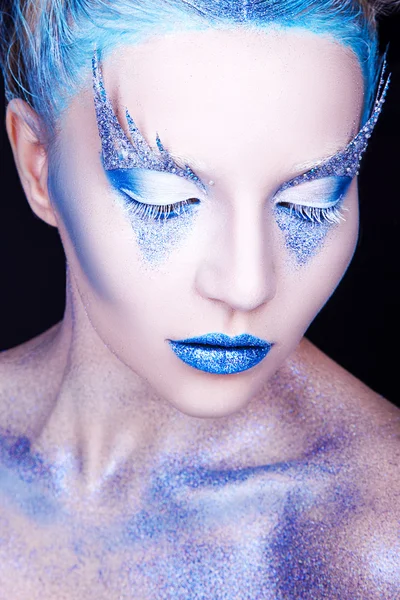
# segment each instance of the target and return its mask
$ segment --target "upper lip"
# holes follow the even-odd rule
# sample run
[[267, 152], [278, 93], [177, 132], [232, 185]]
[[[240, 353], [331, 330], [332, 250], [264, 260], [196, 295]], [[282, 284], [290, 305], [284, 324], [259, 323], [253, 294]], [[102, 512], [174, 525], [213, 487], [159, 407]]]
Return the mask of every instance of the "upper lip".
[[182, 340], [170, 340], [176, 343], [191, 345], [213, 346], [229, 348], [244, 348], [253, 347], [264, 348], [269, 347], [273, 344], [269, 342], [261, 339], [250, 334], [242, 334], [232, 337], [222, 333], [209, 333], [198, 337], [194, 337]]

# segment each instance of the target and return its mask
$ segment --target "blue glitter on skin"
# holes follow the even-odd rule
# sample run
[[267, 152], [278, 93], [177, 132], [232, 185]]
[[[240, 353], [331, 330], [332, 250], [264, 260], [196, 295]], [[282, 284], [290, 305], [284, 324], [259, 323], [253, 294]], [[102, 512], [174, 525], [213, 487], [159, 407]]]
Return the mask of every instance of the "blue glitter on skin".
[[[170, 600], [240, 599], [245, 600], [305, 600], [352, 600], [369, 598], [370, 582], [363, 586], [363, 557], [342, 542], [341, 531], [346, 530], [358, 516], [364, 500], [356, 482], [349, 481], [348, 465], [338, 458], [351, 439], [337, 431], [332, 435], [322, 435], [300, 456], [281, 462], [248, 466], [247, 461], [239, 462], [237, 467], [232, 467], [229, 459], [210, 466], [204, 454], [196, 458], [192, 455], [167, 454], [153, 466], [151, 479], [144, 492], [142, 510], [132, 511], [129, 500], [115, 522], [90, 525], [83, 524], [74, 516], [64, 523], [68, 528], [72, 557], [72, 569], [77, 569], [90, 561], [94, 553], [100, 559], [99, 572], [109, 573], [109, 563], [100, 561], [106, 556], [116, 561], [123, 557], [121, 568], [124, 590], [118, 597], [131, 598], [145, 597]], [[26, 437], [0, 441], [5, 459], [17, 463], [30, 452], [30, 442]], [[14, 487], [14, 492], [24, 497], [25, 507], [16, 502], [35, 524], [47, 524], [37, 512], [30, 514], [25, 509], [27, 491]], [[36, 509], [41, 501], [39, 497], [29, 505]], [[57, 514], [55, 519], [59, 523], [65, 516]], [[33, 487], [24, 481], [25, 488]]]
[[[196, 215], [196, 211], [193, 210], [182, 214], [178, 218], [153, 220], [144, 220], [135, 215], [130, 216], [133, 228], [136, 235], [136, 240], [143, 257], [148, 265], [152, 268], [156, 268], [168, 258], [171, 252], [182, 244], [185, 238], [193, 226]], [[129, 206], [127, 207], [127, 212], [129, 216]]]
[[24, 436], [16, 437], [4, 435], [0, 437], [0, 485], [1, 493], [13, 501], [25, 515], [40, 523], [49, 523], [55, 520], [59, 512], [54, 500], [46, 493], [50, 490], [54, 492], [54, 488], [51, 475], [51, 470], [39, 455], [31, 453], [31, 444], [28, 438]]
[[9, 468], [17, 469], [20, 477], [27, 482], [49, 480], [49, 469], [45, 465], [41, 457], [31, 454], [31, 445], [29, 440], [26, 436], [21, 436], [17, 438], [10, 436], [2, 436], [0, 439], [0, 456], [1, 462]]
[[[202, 467], [182, 467], [178, 465], [173, 469], [164, 467], [160, 473], [155, 473], [155, 478], [146, 500], [147, 510], [140, 512], [129, 520], [126, 526], [126, 542], [133, 543], [145, 537], [156, 539], [160, 536], [176, 536], [181, 531], [194, 525], [206, 529], [208, 522], [212, 528], [216, 510], [207, 501], [203, 508], [196, 501], [191, 507], [187, 500], [189, 490], [203, 490], [211, 493], [210, 501], [225, 505], [223, 497], [218, 495], [219, 490], [230, 489], [234, 486], [239, 490], [244, 483], [251, 486], [258, 481], [262, 486], [263, 476], [267, 476], [266, 480], [270, 494], [281, 496], [288, 485], [294, 472], [301, 468], [302, 477], [314, 476], [318, 475], [323, 478], [332, 476], [332, 469], [323, 464], [319, 465], [313, 464], [312, 458], [308, 458], [252, 467], [233, 469], [213, 469]], [[237, 497], [232, 505], [233, 509], [240, 512], [241, 501]], [[256, 508], [262, 510], [262, 502]], [[288, 479], [279, 477], [288, 475]], [[226, 502], [231, 502], [227, 496]], [[206, 519], [204, 509], [208, 515]]]
[[[359, 498], [354, 486], [337, 486], [331, 489], [332, 512], [325, 514], [324, 518], [310, 519], [308, 511], [299, 490], [289, 494], [275, 531], [274, 537], [270, 542], [266, 552], [270, 560], [271, 576], [276, 583], [276, 588], [280, 598], [289, 598], [293, 599], [308, 598], [336, 600], [353, 600], [364, 596], [359, 595], [359, 580], [351, 581], [347, 572], [339, 579], [337, 557], [335, 562], [327, 560], [327, 550], [326, 541], [357, 509]], [[355, 574], [358, 565], [349, 552], [344, 552], [347, 569], [352, 562]], [[339, 554], [341, 549], [337, 548]]]
[[223, 334], [208, 334], [203, 336], [180, 341], [168, 340], [173, 351], [184, 363], [196, 369], [209, 373], [221, 375], [234, 374], [248, 370], [260, 363], [267, 356], [273, 344], [247, 334], [243, 334], [232, 338]]
[[[327, 439], [321, 439], [309, 453], [295, 460], [251, 467], [233, 469], [192, 467], [188, 459], [181, 469], [179, 458], [176, 463], [158, 465], [152, 485], [146, 497], [146, 509], [131, 518], [126, 529], [125, 543], [134, 547], [157, 543], [158, 556], [142, 566], [157, 591], [156, 598], [204, 599], [208, 598], [245, 599], [268, 598], [275, 600], [286, 598], [297, 600], [308, 598], [350, 599], [353, 590], [348, 581], [342, 583], [326, 558], [330, 556], [326, 542], [328, 535], [334, 533], [337, 525], [344, 524], [359, 504], [357, 490], [338, 481], [340, 466], [329, 460], [329, 453], [332, 449]], [[340, 589], [343, 595], [317, 595], [320, 585], [329, 590]], [[321, 516], [320, 509], [327, 504], [329, 510]], [[132, 586], [136, 580], [132, 572]], [[340, 444], [336, 437], [335, 448]]]

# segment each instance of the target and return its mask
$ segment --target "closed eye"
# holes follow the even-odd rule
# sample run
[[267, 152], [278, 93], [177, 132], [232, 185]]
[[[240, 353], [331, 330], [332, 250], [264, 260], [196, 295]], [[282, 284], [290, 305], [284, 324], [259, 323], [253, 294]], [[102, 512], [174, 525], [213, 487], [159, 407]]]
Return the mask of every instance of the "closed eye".
[[138, 201], [132, 194], [130, 190], [122, 188], [121, 190], [129, 200], [127, 207], [129, 215], [138, 217], [143, 220], [158, 221], [166, 221], [166, 220], [181, 216], [191, 211], [193, 205], [198, 205], [201, 201], [197, 198], [189, 198], [179, 202], [161, 205], [159, 204], [149, 204]]
[[338, 224], [342, 221], [346, 221], [342, 211], [347, 210], [342, 207], [340, 201], [336, 206], [319, 208], [321, 207], [301, 205], [288, 203], [281, 203], [277, 205], [287, 211], [290, 215], [309, 222], [321, 224], [325, 223], [330, 224]]
[[[135, 217], [149, 221], [164, 221], [187, 214], [193, 210], [194, 206], [200, 204], [200, 199], [196, 197], [197, 188], [195, 184], [173, 174], [162, 172], [157, 172], [145, 169], [117, 169], [106, 171], [107, 177], [113, 188], [119, 195], [123, 202], [125, 210], [130, 217]], [[153, 202], [146, 201], [153, 200]]]
[[343, 213], [344, 209], [342, 205], [352, 180], [348, 177], [330, 177], [321, 179], [310, 181], [291, 187], [284, 186], [282, 190], [276, 194], [276, 209], [285, 211], [291, 217], [300, 219], [307, 222], [318, 224], [337, 224], [345, 220]]

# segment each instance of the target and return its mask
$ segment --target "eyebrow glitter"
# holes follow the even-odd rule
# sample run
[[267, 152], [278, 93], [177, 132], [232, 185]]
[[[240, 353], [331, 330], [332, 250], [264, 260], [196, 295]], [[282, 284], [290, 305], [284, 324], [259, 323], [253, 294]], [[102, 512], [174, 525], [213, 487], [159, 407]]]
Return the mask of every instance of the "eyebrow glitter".
[[177, 164], [163, 145], [157, 133], [156, 142], [158, 153], [150, 147], [140, 132], [126, 108], [126, 117], [131, 139], [128, 138], [119, 122], [105, 89], [101, 66], [98, 60], [97, 52], [95, 52], [92, 61], [93, 82], [95, 107], [99, 132], [101, 138], [103, 163], [105, 170], [141, 168], [174, 174], [195, 183], [206, 194], [206, 188], [200, 179], [188, 165], [181, 167]]
[[[184, 168], [177, 165], [163, 145], [157, 133], [156, 142], [158, 153], [149, 146], [126, 109], [126, 118], [131, 139], [128, 138], [118, 120], [106, 92], [97, 53], [95, 52], [92, 60], [94, 97], [98, 126], [102, 147], [103, 164], [106, 171], [139, 168], [170, 173], [194, 182], [206, 194], [206, 188], [199, 178], [186, 164]], [[386, 63], [384, 63], [375, 104], [370, 118], [346, 148], [317, 166], [285, 183], [281, 188], [280, 192], [317, 179], [332, 177], [345, 177], [350, 180], [357, 175], [361, 159], [382, 110], [390, 81], [390, 74], [384, 82]], [[183, 234], [188, 228], [196, 211], [192, 210], [176, 219], [153, 221], [140, 219], [124, 202], [133, 223], [139, 246], [148, 263], [155, 265], [160, 263], [183, 238]], [[287, 247], [295, 256], [298, 264], [303, 265], [318, 251], [331, 228], [333, 224], [326, 222], [315, 223], [298, 217], [287, 211], [276, 210], [276, 219], [279, 229], [285, 234]], [[213, 186], [215, 182], [211, 180], [208, 185]]]
[[377, 98], [371, 116], [359, 132], [348, 145], [346, 148], [305, 173], [294, 178], [282, 186], [281, 191], [308, 181], [334, 176], [354, 178], [358, 173], [362, 156], [366, 150], [371, 136], [382, 110], [383, 105], [385, 101], [391, 78], [389, 74], [385, 83], [384, 76], [386, 68], [386, 61], [384, 63], [378, 89]]

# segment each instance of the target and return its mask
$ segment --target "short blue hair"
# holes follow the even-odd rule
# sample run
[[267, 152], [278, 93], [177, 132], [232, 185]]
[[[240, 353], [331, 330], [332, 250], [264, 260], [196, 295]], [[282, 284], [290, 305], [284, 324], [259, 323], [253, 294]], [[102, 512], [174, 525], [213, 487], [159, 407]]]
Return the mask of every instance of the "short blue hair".
[[57, 118], [73, 96], [80, 90], [90, 68], [95, 46], [103, 56], [119, 45], [137, 43], [157, 34], [165, 34], [175, 31], [244, 26], [266, 29], [275, 26], [286, 28], [296, 27], [332, 37], [352, 50], [358, 58], [365, 80], [365, 106], [367, 111], [373, 97], [378, 69], [378, 43], [376, 25], [362, 0], [131, 0], [1, 0], [9, 5], [0, 16], [1, 63], [4, 75], [7, 99], [23, 97], [42, 118], [50, 131], [54, 130]]

